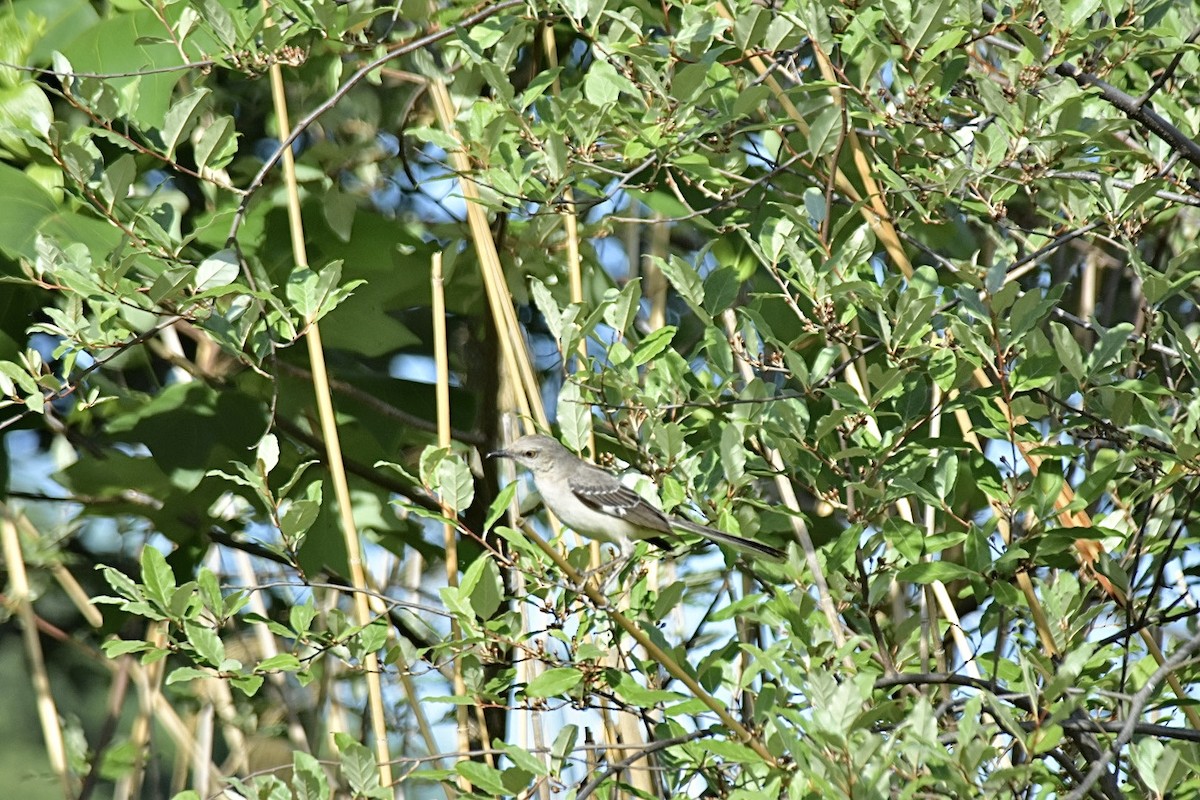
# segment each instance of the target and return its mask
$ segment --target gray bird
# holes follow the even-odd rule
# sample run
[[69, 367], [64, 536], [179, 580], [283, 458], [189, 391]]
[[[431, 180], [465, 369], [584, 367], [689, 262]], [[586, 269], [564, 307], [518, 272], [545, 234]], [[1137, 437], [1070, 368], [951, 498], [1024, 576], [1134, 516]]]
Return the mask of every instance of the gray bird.
[[528, 435], [515, 440], [505, 449], [490, 453], [489, 457], [509, 458], [529, 469], [544, 503], [558, 519], [581, 535], [616, 545], [624, 556], [630, 555], [635, 542], [645, 540], [668, 551], [672, 545], [661, 535], [682, 532], [696, 534], [739, 551], [781, 561], [786, 559], [786, 554], [774, 547], [675, 517], [668, 517], [608, 472], [578, 457], [553, 438], [541, 435]]

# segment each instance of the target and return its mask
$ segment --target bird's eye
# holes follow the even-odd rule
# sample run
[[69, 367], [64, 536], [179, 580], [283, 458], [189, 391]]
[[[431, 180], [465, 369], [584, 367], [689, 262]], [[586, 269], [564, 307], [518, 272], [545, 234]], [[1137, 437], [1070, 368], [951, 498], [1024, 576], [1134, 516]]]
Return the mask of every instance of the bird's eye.
[[531, 449], [530, 450], [526, 450], [522, 453], [525, 457], [530, 458], [534, 457], [537, 453]]

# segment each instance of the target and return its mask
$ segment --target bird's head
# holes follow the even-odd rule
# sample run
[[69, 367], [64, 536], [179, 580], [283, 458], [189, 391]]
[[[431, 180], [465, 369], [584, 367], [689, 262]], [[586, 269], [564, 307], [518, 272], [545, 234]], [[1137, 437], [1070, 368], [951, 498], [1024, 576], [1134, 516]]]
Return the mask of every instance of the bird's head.
[[561, 453], [570, 453], [558, 441], [550, 437], [536, 434], [521, 437], [511, 443], [507, 448], [490, 453], [488, 458], [509, 458], [536, 473], [546, 472], [555, 468], [556, 456]]

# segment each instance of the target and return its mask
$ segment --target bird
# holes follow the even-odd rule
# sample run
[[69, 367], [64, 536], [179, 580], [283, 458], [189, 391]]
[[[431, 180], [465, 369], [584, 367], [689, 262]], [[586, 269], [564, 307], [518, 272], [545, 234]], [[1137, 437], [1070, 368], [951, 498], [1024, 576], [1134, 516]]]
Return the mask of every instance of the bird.
[[581, 535], [615, 545], [627, 559], [631, 554], [635, 543], [644, 540], [664, 550], [672, 550], [670, 541], [662, 536], [683, 533], [695, 534], [743, 553], [780, 561], [787, 559], [784, 552], [768, 545], [677, 517], [669, 517], [607, 471], [577, 456], [552, 437], [534, 434], [520, 437], [505, 448], [489, 454], [489, 458], [507, 458], [527, 468], [545, 504], [558, 519]]

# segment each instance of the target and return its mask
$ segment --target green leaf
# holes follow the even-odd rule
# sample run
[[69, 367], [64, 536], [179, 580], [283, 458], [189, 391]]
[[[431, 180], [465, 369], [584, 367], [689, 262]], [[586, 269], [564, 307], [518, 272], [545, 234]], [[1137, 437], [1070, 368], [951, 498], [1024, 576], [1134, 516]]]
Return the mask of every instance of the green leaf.
[[341, 191], [331, 190], [325, 196], [323, 205], [324, 219], [334, 233], [344, 242], [351, 241], [354, 221], [357, 215], [359, 204], [357, 198], [350, 194]]
[[310, 600], [304, 603], [292, 605], [289, 609], [289, 624], [294, 631], [302, 635], [308, 632], [312, 622], [316, 614], [316, 610], [312, 600]]
[[499, 519], [506, 513], [514, 498], [518, 485], [515, 481], [506, 485], [497, 495], [489, 507], [488, 513], [485, 520], [484, 529], [485, 532], [490, 531]]
[[240, 274], [240, 266], [235, 251], [226, 249], [217, 252], [203, 260], [197, 268], [195, 279], [195, 287], [197, 291], [208, 291], [234, 282]]
[[1108, 579], [1121, 591], [1127, 596], [1129, 592], [1129, 578], [1127, 573], [1115, 559], [1107, 552], [1101, 552], [1095, 563], [1096, 571]]
[[701, 747], [724, 761], [745, 764], [763, 764], [763, 757], [747, 746], [734, 741], [704, 738], [699, 743]]
[[192, 667], [181, 667], [172, 671], [165, 679], [165, 685], [169, 686], [178, 683], [185, 683], [197, 679], [206, 679], [214, 677], [213, 673], [200, 669]]
[[931, 488], [935, 496], [949, 503], [953, 502], [953, 491], [958, 477], [958, 459], [956, 454], [949, 450], [943, 450], [938, 456], [938, 460], [934, 468], [933, 479]]
[[1128, 338], [1134, 329], [1132, 323], [1120, 323], [1100, 334], [1100, 339], [1089, 355], [1086, 362], [1086, 370], [1089, 381], [1095, 380], [1100, 371], [1108, 366], [1128, 345]]
[[452, 515], [456, 515], [470, 506], [474, 499], [474, 480], [469, 468], [460, 456], [451, 450], [430, 445], [422, 453], [420, 464], [421, 479], [439, 498]]
[[504, 752], [513, 762], [517, 767], [531, 775], [542, 776], [548, 775], [549, 771], [542, 757], [534, 754], [522, 748], [509, 744], [498, 739], [493, 739], [493, 747]]
[[262, 672], [272, 671], [276, 670], [290, 672], [297, 671], [301, 668], [301, 664], [299, 660], [295, 655], [288, 653], [280, 653], [263, 660], [256, 665], [256, 670]]
[[237, 142], [239, 134], [236, 129], [236, 124], [233, 118], [228, 116], [221, 116], [204, 128], [194, 148], [194, 156], [199, 169], [218, 170], [223, 168], [231, 162], [237, 153]]
[[380, 617], [373, 620], [363, 627], [358, 637], [358, 644], [364, 654], [381, 650], [387, 642], [389, 634], [388, 625], [385, 618]]
[[147, 598], [164, 610], [169, 608], [170, 601], [176, 587], [174, 574], [161, 552], [152, 546], [147, 545], [142, 548], [141, 559], [142, 580], [144, 585]]
[[535, 278], [530, 281], [530, 292], [537, 308], [541, 313], [552, 336], [557, 342], [562, 343], [562, 328], [561, 323], [563, 312], [549, 288], [541, 281]]
[[216, 575], [206, 567], [202, 567], [198, 573], [197, 582], [202, 602], [205, 608], [218, 617], [222, 615], [224, 599]]
[[693, 99], [700, 90], [705, 87], [710, 65], [705, 62], [694, 62], [677, 69], [671, 83], [672, 93], [677, 100], [684, 101]]
[[541, 70], [528, 85], [522, 94], [518, 104], [523, 111], [548, 90], [560, 76], [563, 69], [560, 65], [552, 68]]
[[884, 539], [887, 543], [896, 548], [897, 552], [910, 564], [916, 564], [924, 553], [925, 543], [924, 530], [915, 524], [896, 517], [889, 517], [884, 523], [881, 531]]
[[240, 612], [249, 603], [249, 595], [247, 590], [243, 589], [239, 589], [230, 592], [225, 598], [223, 616], [227, 617], [232, 616]]
[[1018, 609], [1022, 607], [1022, 597], [1018, 591], [1008, 583], [1001, 581], [993, 581], [989, 585], [995, 599], [998, 603], [1010, 609]]
[[355, 287], [361, 285], [364, 281], [353, 281], [340, 287], [342, 264], [341, 260], [334, 260], [318, 271], [307, 268], [298, 268], [290, 275], [286, 289], [286, 295], [305, 324], [310, 324], [321, 319], [347, 297]]
[[1016, 300], [1009, 311], [1008, 318], [1008, 324], [1014, 340], [1018, 339], [1028, 332], [1047, 313], [1049, 306], [1038, 291], [1026, 291]]
[[[174, 88], [187, 71], [165, 69], [180, 66], [185, 58], [175, 43], [144, 44], [142, 38], [162, 35], [162, 20], [157, 11], [145, 10], [114, 14], [93, 24], [60, 48], [76, 72], [121, 74], [130, 76], [105, 79], [104, 84], [112, 89], [114, 97], [119, 98], [122, 106], [117, 112], [130, 115], [133, 123], [149, 130], [161, 126], [169, 108]], [[161, 73], [143, 74], [149, 69], [164, 68]]]
[[525, 696], [532, 698], [545, 698], [562, 696], [581, 682], [583, 678], [582, 672], [574, 668], [563, 667], [549, 669], [537, 676], [529, 682], [525, 689]]
[[233, 15], [216, 0], [197, 0], [195, 7], [200, 16], [207, 24], [208, 29], [212, 31], [226, 50], [234, 50], [239, 43], [239, 31]]
[[673, 691], [649, 689], [641, 685], [630, 674], [621, 674], [613, 687], [619, 697], [634, 706], [645, 708], [652, 708], [664, 702], [686, 699], [681, 695]]
[[656, 330], [644, 337], [632, 354], [632, 361], [635, 366], [641, 366], [651, 361], [669, 347], [678, 329], [676, 326], [667, 325]]
[[469, 468], [461, 457], [456, 453], [450, 453], [438, 464], [437, 481], [440, 498], [455, 515], [468, 509], [474, 500], [474, 480]]
[[186, 622], [184, 628], [187, 638], [199, 656], [212, 667], [219, 668], [225, 659], [225, 650], [224, 645], [215, 631], [205, 626], [191, 622]]
[[635, 279], [627, 282], [619, 291], [614, 289], [606, 290], [601, 306], [604, 320], [606, 324], [617, 332], [618, 336], [624, 335], [630, 328], [638, 312], [641, 298], [640, 285], [640, 279]]
[[1052, 724], [1046, 727], [1033, 730], [1027, 739], [1027, 743], [1030, 747], [1032, 753], [1039, 754], [1047, 752], [1056, 748], [1064, 737], [1064, 732], [1061, 725]]
[[[951, 0], [937, 0], [933, 2], [913, 4], [913, 14], [912, 23], [905, 40], [910, 45], [909, 57], [930, 42], [941, 33], [946, 15], [947, 7]], [[927, 52], [924, 57], [928, 59], [932, 58]]]
[[462, 760], [455, 763], [454, 768], [456, 773], [465, 778], [478, 790], [496, 797], [508, 796], [510, 792], [504, 782], [501, 771], [481, 762]]
[[348, 733], [336, 732], [334, 736], [334, 743], [337, 748], [341, 773], [355, 793], [362, 795], [370, 794], [380, 787], [380, 779], [377, 762], [374, 755], [369, 748], [353, 739]]
[[593, 61], [584, 79], [584, 93], [588, 101], [598, 106], [605, 106], [616, 102], [623, 88], [628, 85], [628, 81], [620, 76], [613, 65], [603, 58], [599, 58]]
[[551, 749], [551, 772], [556, 775], [561, 774], [565, 762], [574, 752], [579, 732], [578, 726], [574, 724], [567, 724], [562, 727], [556, 736]]
[[173, 160], [175, 156], [175, 150], [180, 140], [185, 137], [191, 129], [195, 115], [202, 101], [211, 94], [211, 90], [204, 88], [198, 88], [182, 98], [171, 106], [164, 118], [161, 133], [165, 157]]
[[131, 653], [144, 652], [153, 648], [147, 641], [137, 640], [110, 639], [102, 643], [101, 648], [105, 654], [109, 659], [113, 659], [119, 656]]
[[331, 793], [328, 779], [319, 761], [310, 754], [301, 750], [293, 750], [293, 774], [291, 784], [296, 800], [329, 800]]
[[469, 590], [462, 586], [458, 587], [447, 586], [439, 588], [439, 595], [447, 609], [459, 618], [460, 623], [467, 624], [473, 623], [476, 617], [474, 609], [469, 600]]
[[841, 109], [839, 105], [835, 104], [820, 111], [811, 122], [809, 134], [808, 150], [814, 157], [819, 158], [830, 153], [835, 149], [842, 130], [843, 118]]
[[677, 256], [671, 255], [669, 259], [653, 258], [655, 262], [674, 288], [698, 316], [706, 320], [708, 316], [703, 306], [704, 298], [704, 288], [702, 279], [693, 267]]
[[499, 569], [488, 553], [484, 552], [472, 563], [464, 576], [462, 584], [462, 591], [469, 596], [471, 606], [478, 617], [485, 620], [491, 618], [504, 600], [503, 584]]
[[727, 424], [721, 432], [720, 450], [722, 466], [725, 472], [726, 479], [732, 482], [740, 480], [744, 476], [747, 457], [742, 430], [740, 426], [735, 424]]
[[898, 571], [896, 575], [896, 580], [909, 583], [928, 584], [937, 581], [945, 582], [963, 579], [971, 579], [979, 577], [977, 573], [961, 565], [942, 561], [913, 564]]
[[577, 452], [585, 450], [590, 444], [592, 425], [592, 413], [590, 404], [586, 402], [580, 385], [574, 381], [567, 381], [560, 391], [557, 404], [557, 420], [566, 446]]
[[140, 586], [123, 573], [111, 567], [100, 565], [96, 568], [101, 570], [107, 582], [121, 597], [130, 600], [139, 600], [144, 597]]
[[75, 214], [27, 175], [7, 164], [0, 163], [0, 192], [6, 199], [5, 214], [0, 215], [0, 251], [14, 257], [21, 256], [32, 260], [38, 257], [37, 241], [42, 240], [83, 243], [91, 254], [107, 254], [116, 246], [119, 239], [112, 227], [93, 219]]
[[669, 613], [679, 604], [683, 597], [686, 587], [684, 581], [675, 581], [660, 590], [654, 604], [651, 614], [652, 619], [659, 620], [664, 620]]
[[703, 281], [703, 304], [706, 311], [711, 315], [715, 317], [733, 305], [741, 289], [741, 280], [736, 269], [729, 267], [722, 267], [711, 272]]
[[302, 538], [317, 520], [321, 509], [320, 501], [304, 500], [297, 500], [291, 502], [280, 518], [280, 530], [285, 542], [289, 543], [294, 548], [298, 548], [302, 542]]
[[937, 303], [937, 297], [930, 295], [921, 296], [914, 290], [903, 292], [897, 304], [893, 340], [896, 346], [911, 347], [924, 340], [930, 331], [932, 314]]
[[169, 615], [176, 619], [193, 619], [199, 614], [200, 606], [197, 602], [197, 582], [189, 581], [176, 589], [172, 594], [168, 608]]
[[137, 163], [131, 155], [126, 154], [108, 165], [100, 179], [100, 192], [110, 209], [128, 198], [133, 181], [137, 180], [138, 172]]
[[1068, 328], [1058, 322], [1051, 322], [1050, 329], [1056, 353], [1061, 363], [1076, 381], [1082, 381], [1086, 374], [1085, 368], [1079, 346]]
[[15, 86], [5, 87], [0, 86], [0, 152], [7, 151], [23, 158], [28, 158], [33, 154], [24, 138], [36, 134], [40, 139], [47, 134], [54, 118], [53, 108], [44, 91], [35, 82], [24, 82]]

